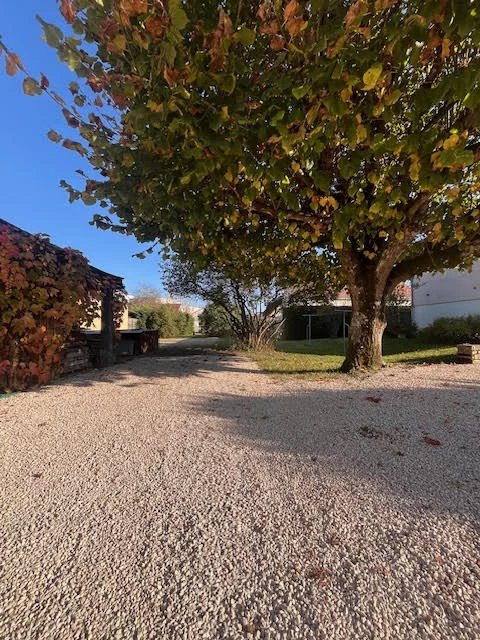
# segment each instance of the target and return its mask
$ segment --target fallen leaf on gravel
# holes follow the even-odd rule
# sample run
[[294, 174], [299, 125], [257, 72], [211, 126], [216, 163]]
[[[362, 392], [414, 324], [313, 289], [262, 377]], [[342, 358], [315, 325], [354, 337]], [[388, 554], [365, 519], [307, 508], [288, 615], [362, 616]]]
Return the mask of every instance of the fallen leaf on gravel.
[[328, 539], [328, 543], [332, 545], [338, 546], [342, 544], [342, 540], [339, 536], [335, 535], [331, 535]]
[[405, 456], [405, 453], [401, 451], [397, 451], [396, 454], [398, 456]]
[[42, 477], [42, 473], [41, 473], [35, 472], [37, 473], [32, 473], [32, 477], [36, 479], [38, 479]]
[[307, 574], [307, 578], [314, 579], [318, 581], [322, 587], [325, 587], [328, 583], [331, 573], [328, 569], [321, 567], [313, 567]]
[[372, 427], [366, 426], [362, 426], [359, 430], [360, 434], [365, 437], [371, 438], [375, 438], [375, 439], [383, 435], [382, 432]]
[[311, 460], [314, 462], [318, 461], [317, 460], [317, 456], [311, 456]]
[[265, 415], [261, 417], [262, 420], [266, 420], [270, 418], [270, 417], [271, 416]]
[[365, 399], [370, 402], [375, 403], [379, 403], [381, 400], [382, 399], [378, 397], [368, 396]]
[[441, 442], [438, 440], [425, 436], [423, 439], [425, 443], [430, 445], [433, 446], [441, 446]]
[[379, 564], [370, 567], [369, 570], [370, 573], [380, 575], [384, 577], [389, 576], [390, 572], [389, 568], [383, 565]]

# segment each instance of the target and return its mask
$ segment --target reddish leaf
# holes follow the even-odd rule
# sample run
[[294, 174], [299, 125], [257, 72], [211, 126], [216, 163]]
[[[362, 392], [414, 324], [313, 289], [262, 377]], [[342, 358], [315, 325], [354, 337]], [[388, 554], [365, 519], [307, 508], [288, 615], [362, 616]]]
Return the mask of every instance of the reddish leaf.
[[16, 75], [18, 69], [24, 70], [23, 66], [20, 59], [16, 54], [12, 53], [7, 53], [6, 58], [6, 71], [8, 75], [12, 76]]
[[4, 375], [7, 372], [10, 365], [10, 361], [8, 360], [2, 360], [4, 361], [0, 361], [0, 375]]
[[95, 76], [90, 76], [87, 81], [87, 82], [90, 87], [94, 92], [98, 93], [102, 91], [104, 87], [104, 85], [103, 81], [99, 78]]
[[164, 68], [164, 75], [163, 73], [164, 78], [170, 87], [174, 85], [176, 82], [178, 78], [179, 73], [176, 69], [170, 68], [166, 65]]
[[328, 583], [329, 579], [331, 575], [331, 571], [325, 568], [321, 567], [313, 567], [307, 574], [307, 578], [313, 579], [319, 582], [322, 587], [325, 587]]
[[257, 16], [262, 22], [265, 21], [268, 15], [269, 11], [269, 6], [268, 2], [263, 2], [260, 6], [257, 12]]
[[348, 30], [352, 25], [352, 24], [368, 10], [368, 2], [365, 0], [356, 0], [350, 7], [346, 15], [345, 20], [345, 26]]
[[294, 17], [298, 14], [300, 7], [298, 0], [290, 0], [286, 6], [284, 10], [284, 19], [287, 21]]
[[364, 398], [368, 401], [374, 403], [378, 403], [382, 400], [381, 399], [380, 397], [367, 396], [369, 397]]
[[438, 440], [426, 436], [422, 438], [426, 444], [433, 446], [441, 446], [441, 442]]
[[65, 19], [68, 23], [72, 23], [76, 16], [76, 12], [73, 6], [72, 0], [60, 0], [60, 11]]
[[275, 51], [279, 51], [283, 49], [285, 44], [285, 40], [282, 36], [276, 35], [275, 35], [271, 38], [270, 45], [271, 49]]

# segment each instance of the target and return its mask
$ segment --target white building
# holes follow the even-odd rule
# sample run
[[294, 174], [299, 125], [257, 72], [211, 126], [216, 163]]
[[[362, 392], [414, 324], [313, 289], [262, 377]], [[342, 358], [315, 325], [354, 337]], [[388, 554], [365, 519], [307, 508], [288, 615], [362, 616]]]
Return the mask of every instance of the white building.
[[472, 272], [449, 269], [443, 273], [427, 274], [413, 280], [412, 299], [412, 318], [419, 329], [429, 325], [436, 319], [442, 317], [456, 317], [468, 315], [480, 315], [480, 260], [474, 264]]

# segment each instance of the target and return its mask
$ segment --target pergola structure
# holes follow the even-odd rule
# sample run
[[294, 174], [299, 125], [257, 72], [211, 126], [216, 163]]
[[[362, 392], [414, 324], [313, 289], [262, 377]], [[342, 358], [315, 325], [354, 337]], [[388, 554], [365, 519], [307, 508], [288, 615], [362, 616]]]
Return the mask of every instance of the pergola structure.
[[[114, 297], [115, 291], [124, 290], [123, 278], [109, 273], [99, 269], [91, 265], [88, 265], [88, 270], [91, 275], [104, 283], [107, 283], [103, 290], [103, 294], [101, 304], [101, 319], [100, 348], [98, 354], [98, 366], [107, 366], [113, 364], [115, 360], [114, 347], [115, 324], [114, 315]], [[0, 229], [3, 227], [8, 230], [27, 238], [32, 238], [36, 234], [32, 234], [16, 226], [5, 220], [0, 218]], [[50, 242], [48, 238], [44, 238], [45, 242], [56, 254], [61, 255], [65, 253], [65, 250]]]

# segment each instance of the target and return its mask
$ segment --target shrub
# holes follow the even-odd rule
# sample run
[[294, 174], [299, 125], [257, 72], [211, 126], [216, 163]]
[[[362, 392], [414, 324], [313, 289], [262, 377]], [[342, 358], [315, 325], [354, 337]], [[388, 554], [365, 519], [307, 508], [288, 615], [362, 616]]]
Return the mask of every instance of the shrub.
[[204, 335], [216, 337], [227, 337], [231, 335], [231, 328], [224, 310], [216, 304], [209, 304], [204, 309], [200, 316], [200, 324], [201, 330]]
[[391, 306], [387, 306], [386, 311], [387, 326], [385, 332], [386, 336], [395, 338], [400, 337], [414, 338], [417, 334], [417, 328], [411, 317], [411, 308], [393, 305]]
[[467, 316], [452, 318], [445, 317], [439, 318], [427, 327], [421, 330], [419, 335], [425, 340], [429, 342], [456, 344], [464, 342], [473, 343], [480, 343], [480, 315], [470, 315]]
[[145, 305], [132, 308], [137, 318], [137, 327], [149, 330], [158, 330], [160, 338], [183, 337], [192, 335], [194, 327], [193, 319], [189, 314], [182, 312], [172, 305], [166, 304], [159, 304], [154, 306], [149, 306]]
[[[104, 286], [112, 286], [105, 280], [101, 281], [90, 269], [87, 261], [79, 252], [55, 247], [44, 237], [13, 230], [8, 225], [0, 224], [0, 392], [26, 389], [30, 386], [49, 381], [62, 367], [63, 350], [73, 329], [84, 323], [89, 325], [98, 312], [98, 305]], [[123, 309], [121, 295], [115, 298], [117, 321]]]

